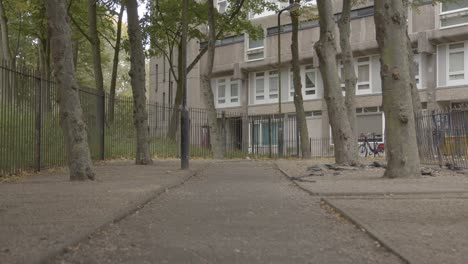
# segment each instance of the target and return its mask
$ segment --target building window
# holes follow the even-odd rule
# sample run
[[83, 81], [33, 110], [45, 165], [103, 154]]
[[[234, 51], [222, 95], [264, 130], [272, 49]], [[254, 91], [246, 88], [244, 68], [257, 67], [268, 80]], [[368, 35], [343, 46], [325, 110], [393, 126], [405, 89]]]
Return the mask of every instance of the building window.
[[448, 45], [448, 54], [447, 58], [448, 62], [447, 64], [448, 74], [448, 84], [456, 84], [465, 81], [465, 57], [464, 59], [465, 50], [464, 43], [455, 43]]
[[344, 66], [341, 60], [338, 64], [339, 66], [338, 72], [340, 80], [342, 92], [342, 95], [345, 96], [346, 94], [345, 81], [344, 70]]
[[254, 86], [255, 84], [254, 91], [254, 104], [271, 103], [278, 102], [279, 96], [279, 80], [278, 71], [274, 71], [260, 72], [255, 73]]
[[414, 54], [413, 58], [414, 62], [415, 77], [416, 85], [418, 89], [421, 89], [421, 77], [420, 73], [421, 71], [421, 58], [420, 54]]
[[218, 7], [218, 12], [220, 13], [222, 13], [226, 12], [226, 11], [228, 7], [228, 1], [226, 0], [219, 0], [217, 1]]
[[[316, 70], [312, 65], [308, 65], [300, 68], [301, 84], [303, 88], [302, 89], [302, 95], [304, 99], [312, 99], [317, 98], [317, 77]], [[295, 91], [294, 84], [293, 75], [293, 71], [291, 68], [290, 73], [289, 89], [290, 93], [289, 94], [290, 100], [294, 100]]]
[[216, 99], [217, 107], [225, 107], [238, 106], [240, 105], [239, 96], [239, 81], [231, 78], [221, 78], [216, 80]]
[[247, 44], [246, 51], [246, 60], [249, 61], [253, 61], [260, 60], [264, 59], [265, 52], [264, 47], [264, 38], [262, 37], [261, 39], [255, 40], [250, 38], [246, 38], [248, 42]]
[[278, 71], [270, 71], [269, 74], [269, 99], [278, 99]]
[[306, 99], [316, 97], [316, 72], [312, 65], [305, 67], [305, 84], [304, 95]]
[[384, 118], [381, 107], [376, 106], [374, 107], [357, 108], [357, 113], [356, 120], [357, 124], [358, 136], [362, 136], [363, 135], [375, 139], [380, 142], [384, 142], [384, 130], [385, 132]]
[[255, 101], [261, 101], [265, 100], [265, 81], [264, 74], [263, 72], [261, 73], [256, 73], [255, 76]]
[[440, 10], [440, 27], [443, 28], [464, 25], [468, 24], [468, 0], [456, 0], [454, 1], [448, 1], [441, 3]]
[[230, 102], [233, 103], [238, 103], [239, 101], [239, 83], [236, 81], [232, 79], [231, 78], [230, 91]]
[[291, 69], [290, 72], [290, 80], [289, 84], [290, 90], [289, 88], [290, 94], [290, 100], [293, 100], [294, 99], [295, 91], [293, 76], [293, 69]]
[[[263, 121], [258, 121], [253, 124], [253, 129], [250, 123], [250, 134], [253, 133], [253, 138], [251, 134], [249, 138], [254, 141], [250, 142], [249, 146], [260, 147], [270, 146], [270, 133], [271, 135], [271, 146], [278, 146], [278, 137], [279, 123], [275, 121], [270, 122], [261, 120]], [[259, 151], [262, 152], [261, 148]]]
[[370, 93], [370, 57], [363, 57], [357, 59], [357, 64], [356, 62], [357, 70], [357, 87], [356, 92], [357, 94], [361, 94]]
[[217, 96], [218, 100], [218, 104], [225, 104], [226, 102], [226, 90], [225, 79], [222, 79], [218, 80], [218, 91]]

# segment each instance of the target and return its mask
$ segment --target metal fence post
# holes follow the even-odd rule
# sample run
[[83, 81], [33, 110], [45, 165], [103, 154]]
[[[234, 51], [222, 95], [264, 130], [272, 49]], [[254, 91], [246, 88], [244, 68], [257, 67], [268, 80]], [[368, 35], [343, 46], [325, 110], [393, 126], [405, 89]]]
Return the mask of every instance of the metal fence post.
[[297, 120], [297, 115], [296, 115], [295, 119], [296, 123], [295, 121], [296, 127], [296, 154], [299, 159], [300, 156], [300, 137], [299, 128]]
[[271, 118], [269, 115], [268, 120], [268, 132], [269, 136], [267, 137], [269, 137], [268, 141], [269, 145], [269, 158], [272, 158], [272, 140], [271, 123]]
[[98, 94], [97, 97], [97, 116], [98, 120], [99, 140], [99, 156], [100, 160], [104, 160], [105, 158], [105, 106], [105, 92]]
[[252, 125], [251, 132], [251, 152], [253, 156], [254, 154], [254, 145], [255, 133], [254, 135], [255, 131], [254, 124], [254, 120], [252, 117], [252, 122], [251, 127]]
[[42, 126], [41, 128], [42, 122], [42, 78], [36, 75], [36, 80], [35, 78], [36, 83], [35, 98], [35, 167], [36, 171], [40, 171], [41, 169], [41, 132]]
[[282, 114], [279, 115], [279, 120], [278, 137], [278, 157], [281, 158], [282, 158], [283, 154], [284, 144], [284, 120]]
[[225, 111], [222, 111], [222, 147], [223, 155], [227, 154], [226, 153], [227, 146], [226, 145], [226, 141], [227, 137], [226, 133], [226, 115]]

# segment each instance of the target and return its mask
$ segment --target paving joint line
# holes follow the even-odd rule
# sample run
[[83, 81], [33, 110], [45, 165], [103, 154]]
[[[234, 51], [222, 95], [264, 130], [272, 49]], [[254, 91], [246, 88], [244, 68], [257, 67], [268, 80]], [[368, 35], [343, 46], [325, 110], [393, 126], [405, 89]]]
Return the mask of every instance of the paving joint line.
[[275, 162], [274, 163], [277, 169], [285, 176], [287, 180], [293, 183], [296, 187], [310, 195], [319, 198], [321, 202], [322, 202], [334, 209], [338, 213], [347, 220], [358, 228], [365, 232], [367, 235], [379, 243], [390, 252], [399, 258], [404, 263], [409, 264], [411, 263], [408, 258], [404, 256], [400, 253], [391, 245], [378, 236], [377, 236], [375, 231], [361, 223], [355, 219], [349, 214], [343, 210], [339, 208], [333, 204], [325, 198], [320, 195], [320, 193], [313, 192], [302, 186], [299, 183], [292, 179], [292, 177]]
[[95, 228], [89, 231], [70, 239], [57, 249], [51, 251], [44, 256], [40, 257], [36, 263], [43, 264], [50, 263], [54, 257], [58, 256], [66, 252], [67, 248], [80, 243], [84, 241], [94, 234], [114, 224], [118, 223], [142, 209], [152, 201], [159, 197], [163, 194], [171, 190], [177, 189], [182, 186], [190, 180], [198, 175], [207, 169], [211, 164], [210, 162], [199, 169], [190, 172], [188, 176], [186, 176], [181, 180], [177, 182], [166, 187], [151, 191], [149, 195], [141, 200], [136, 201], [136, 204], [123, 209], [118, 212], [116, 216], [114, 216], [109, 220]]

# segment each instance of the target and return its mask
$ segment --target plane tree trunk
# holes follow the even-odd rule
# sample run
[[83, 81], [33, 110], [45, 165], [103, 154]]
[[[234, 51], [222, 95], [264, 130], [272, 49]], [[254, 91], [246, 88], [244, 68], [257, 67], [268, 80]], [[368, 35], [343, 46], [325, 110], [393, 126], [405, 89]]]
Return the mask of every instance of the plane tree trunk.
[[85, 180], [89, 179], [94, 180], [95, 176], [93, 169], [88, 142], [87, 129], [84, 121], [78, 93], [79, 88], [74, 77], [74, 71], [71, 33], [66, 11], [64, 1], [60, 0], [45, 0], [46, 8], [47, 22], [50, 38], [52, 58], [55, 70], [55, 74], [59, 95], [58, 99], [59, 105], [60, 125], [63, 131], [69, 168], [70, 180]]
[[338, 24], [340, 35], [341, 58], [343, 65], [343, 75], [345, 86], [345, 104], [346, 108], [352, 136], [351, 142], [356, 144], [350, 144], [351, 149], [350, 151], [350, 155], [354, 155], [353, 160], [358, 160], [358, 150], [357, 148], [358, 136], [355, 105], [355, 99], [357, 79], [352, 51], [350, 41], [350, 16], [352, 5], [352, 0], [343, 0], [343, 3], [341, 17]]
[[296, 122], [299, 133], [300, 146], [301, 150], [302, 158], [310, 158], [311, 156], [309, 144], [309, 137], [307, 124], [304, 109], [303, 103], [302, 88], [300, 72], [299, 58], [298, 41], [299, 19], [299, 11], [291, 11], [292, 31], [292, 41], [291, 45], [292, 59], [293, 81], [294, 85], [294, 103], [296, 111]]
[[[213, 0], [209, 0], [208, 3], [209, 29], [208, 38], [208, 42], [207, 61], [205, 69], [201, 77], [201, 82], [203, 98], [205, 102], [207, 108], [208, 118], [208, 123], [210, 130], [210, 136], [211, 144], [213, 155], [215, 159], [220, 159], [224, 158], [224, 151], [222, 142], [222, 138], [219, 131], [218, 127], [217, 118], [217, 114], [214, 101], [214, 97], [211, 84], [211, 80], [214, 62], [215, 52], [215, 42], [216, 42], [214, 9]], [[227, 86], [226, 89], [230, 89]]]
[[320, 71], [323, 79], [324, 87], [324, 96], [326, 101], [335, 149], [335, 160], [337, 164], [354, 165], [357, 163], [356, 156], [354, 152], [356, 142], [354, 141], [353, 134], [350, 123], [348, 119], [347, 108], [342, 93], [341, 84], [338, 73], [338, 69], [336, 61], [336, 56], [337, 52], [335, 38], [335, 23], [333, 17], [333, 12], [332, 1], [322, 0], [318, 0], [317, 3], [319, 15], [320, 27], [320, 40], [314, 45], [319, 59], [320, 67]]
[[142, 36], [137, 9], [138, 5], [136, 0], [126, 0], [128, 23], [128, 32], [130, 47], [130, 58], [131, 68], [129, 73], [131, 80], [134, 107], [133, 114], [137, 137], [136, 154], [136, 164], [145, 165], [152, 164], [153, 162], [150, 155], [149, 148], [149, 138], [148, 115], [146, 107], [146, 90], [145, 57], [143, 47]]
[[89, 34], [89, 38], [91, 45], [93, 57], [93, 64], [95, 83], [96, 89], [101, 92], [104, 92], [103, 76], [102, 69], [100, 42], [97, 30], [97, 0], [88, 0], [88, 12]]
[[110, 95], [108, 105], [108, 121], [112, 123], [114, 120], [115, 103], [116, 89], [117, 78], [119, 58], [119, 55], [121, 48], [122, 22], [123, 14], [125, 9], [125, 5], [121, 5], [120, 11], [119, 13], [117, 27], [116, 40], [114, 50], [113, 64], [110, 88]]
[[415, 77], [418, 70], [415, 65], [414, 60], [413, 51], [410, 39], [408, 34], [407, 32], [407, 37], [408, 57], [408, 61], [410, 65], [410, 75], [411, 95], [413, 107], [413, 110], [415, 117], [419, 114], [422, 108], [419, 93], [417, 86]]
[[[178, 63], [177, 68], [178, 72], [177, 73], [178, 75], [176, 81], [176, 95], [169, 125], [167, 136], [170, 140], [175, 141], [177, 133], [179, 123], [180, 119], [180, 110], [179, 108], [181, 105], [183, 97], [183, 90], [181, 78], [182, 74], [182, 70], [183, 70], [181, 66], [182, 64], [182, 46], [179, 42], [178, 49]], [[188, 70], [187, 73], [188, 75]]]
[[9, 42], [8, 25], [8, 23], [4, 7], [3, 0], [0, 0], [0, 29], [1, 39], [0, 37], [1, 43], [1, 48], [2, 58], [7, 61], [9, 62], [13, 59], [12, 58]]
[[401, 0], [383, 0], [375, 2], [375, 13], [376, 37], [379, 47], [381, 59], [381, 73], [383, 96], [383, 106], [385, 115], [386, 141], [386, 155], [388, 166], [383, 176], [388, 178], [407, 177], [416, 177], [420, 176], [418, 148], [416, 138], [414, 114], [412, 96], [412, 83], [411, 70], [413, 62], [410, 61], [407, 32], [407, 15], [405, 1]]

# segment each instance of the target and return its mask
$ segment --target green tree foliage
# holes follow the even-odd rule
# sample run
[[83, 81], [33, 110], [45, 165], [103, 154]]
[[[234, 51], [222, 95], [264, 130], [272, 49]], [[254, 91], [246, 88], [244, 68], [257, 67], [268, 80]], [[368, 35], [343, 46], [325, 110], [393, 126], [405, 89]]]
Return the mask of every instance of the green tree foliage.
[[[30, 68], [37, 68], [44, 72], [50, 73], [50, 50], [46, 24], [44, 0], [3, 0], [8, 29], [9, 43], [11, 54], [16, 64]], [[84, 34], [88, 32], [87, 11], [87, 0], [67, 0], [67, 11], [71, 18], [72, 40], [74, 44], [76, 61], [75, 66], [77, 81], [82, 85], [94, 87], [93, 58], [89, 42]], [[120, 4], [118, 0], [98, 0], [97, 15], [98, 19], [97, 23], [101, 45], [102, 67], [104, 78], [104, 87], [108, 90], [110, 86], [110, 82], [112, 71], [112, 61], [114, 50], [117, 21]], [[129, 68], [128, 55], [122, 50], [117, 79], [117, 95], [130, 90], [128, 74]], [[127, 39], [126, 25], [123, 25], [123, 40]]]

